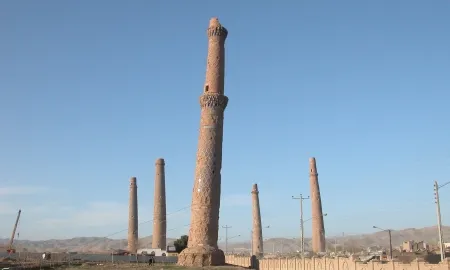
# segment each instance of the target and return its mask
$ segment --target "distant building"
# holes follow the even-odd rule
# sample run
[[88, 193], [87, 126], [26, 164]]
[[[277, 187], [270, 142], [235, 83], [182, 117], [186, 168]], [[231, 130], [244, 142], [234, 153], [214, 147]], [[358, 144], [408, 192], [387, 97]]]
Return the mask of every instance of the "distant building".
[[408, 240], [410, 241], [404, 241], [402, 244], [401, 250], [404, 252], [413, 252], [414, 250], [414, 241], [412, 240]]
[[429, 244], [428, 244], [423, 241], [419, 241], [421, 242], [416, 242], [415, 245], [415, 249], [416, 251], [425, 250], [429, 250]]
[[408, 241], [404, 241], [401, 246], [400, 248], [402, 252], [413, 252], [425, 250], [429, 250], [429, 245], [423, 241], [415, 242], [414, 240], [410, 240]]
[[138, 255], [142, 255], [157, 256], [167, 256], [166, 251], [163, 250], [158, 248], [141, 248], [143, 249], [138, 249], [137, 252]]

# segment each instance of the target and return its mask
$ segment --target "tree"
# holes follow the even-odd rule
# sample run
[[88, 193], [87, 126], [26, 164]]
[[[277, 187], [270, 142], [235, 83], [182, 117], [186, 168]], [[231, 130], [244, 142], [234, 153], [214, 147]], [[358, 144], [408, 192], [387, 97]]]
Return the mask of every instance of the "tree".
[[174, 245], [177, 253], [179, 253], [187, 247], [188, 241], [188, 236], [186, 235], [182, 235], [180, 238], [174, 241]]

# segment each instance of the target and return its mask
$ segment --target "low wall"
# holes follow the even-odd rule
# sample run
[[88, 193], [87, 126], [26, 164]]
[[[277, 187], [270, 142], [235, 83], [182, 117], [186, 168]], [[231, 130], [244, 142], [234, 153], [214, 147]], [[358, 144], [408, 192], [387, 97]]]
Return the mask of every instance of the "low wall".
[[[297, 258], [266, 258], [258, 260], [254, 260], [253, 268], [261, 270], [450, 270], [450, 257], [443, 262], [436, 264], [429, 264], [422, 260], [416, 260], [410, 263], [403, 263], [395, 261], [385, 262], [373, 261], [365, 263], [349, 258], [307, 258], [303, 259]], [[147, 256], [113, 256], [105, 254], [72, 254], [53, 253], [50, 262], [73, 261], [81, 260], [82, 261], [97, 262], [134, 263], [138, 262], [145, 263], [149, 260]], [[252, 267], [251, 258], [247, 256], [226, 255], [226, 264], [235, 265], [248, 268]], [[20, 261], [28, 261], [41, 260], [43, 254], [35, 253], [17, 253], [10, 256]], [[156, 263], [173, 264], [177, 263], [177, 257], [154, 257]], [[8, 254], [0, 253], [0, 257], [7, 257]]]
[[[44, 260], [47, 262], [57, 263], [62, 262], [75, 262], [80, 261], [104, 263], [106, 262], [119, 263], [147, 263], [150, 257], [146, 256], [111, 255], [109, 254], [77, 254], [55, 253], [51, 253], [51, 258], [48, 260]], [[3, 258], [9, 257], [18, 261], [27, 262], [31, 262], [42, 261], [42, 253], [34, 253], [23, 252], [19, 253], [10, 254], [6, 253], [0, 253], [0, 258], [5, 257]], [[154, 256], [154, 263], [171, 264], [177, 264], [177, 257], [171, 256]]]
[[[384, 262], [374, 261], [364, 263], [347, 258], [307, 258], [303, 259], [299, 258], [270, 258], [266, 259], [256, 260], [253, 268], [261, 270], [450, 270], [450, 260], [448, 259], [438, 264], [430, 264], [420, 260], [416, 260], [407, 264], [395, 261]], [[243, 267], [251, 267], [251, 261], [250, 257], [246, 257], [229, 255], [230, 256], [226, 256], [226, 263]]]

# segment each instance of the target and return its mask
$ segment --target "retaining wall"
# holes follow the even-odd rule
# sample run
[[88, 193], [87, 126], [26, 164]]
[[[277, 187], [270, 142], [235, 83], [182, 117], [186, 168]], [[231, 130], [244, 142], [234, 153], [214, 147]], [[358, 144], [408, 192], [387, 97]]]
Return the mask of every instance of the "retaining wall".
[[303, 259], [299, 258], [267, 258], [256, 260], [255, 259], [253, 267], [251, 264], [251, 258], [247, 257], [228, 255], [230, 256], [226, 256], [226, 262], [229, 264], [245, 267], [250, 267], [261, 270], [450, 270], [450, 259], [446, 259], [445, 261], [438, 264], [429, 264], [422, 260], [416, 260], [411, 263], [403, 263], [395, 261], [384, 262], [376, 261], [365, 263], [349, 258], [307, 258]]

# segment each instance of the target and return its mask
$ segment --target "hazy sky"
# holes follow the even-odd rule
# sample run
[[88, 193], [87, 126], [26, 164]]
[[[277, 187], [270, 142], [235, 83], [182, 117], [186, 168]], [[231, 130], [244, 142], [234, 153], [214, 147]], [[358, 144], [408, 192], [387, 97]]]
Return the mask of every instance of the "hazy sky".
[[[225, 116], [220, 226], [229, 225], [229, 237], [241, 234], [240, 241], [249, 239], [251, 224], [251, 185], [259, 183], [263, 223], [272, 227], [264, 231], [264, 237], [299, 237], [299, 201], [290, 199], [292, 195], [309, 194], [308, 158], [314, 156], [317, 160], [327, 235], [370, 233], [373, 225], [395, 229], [429, 226], [436, 224], [432, 180], [450, 181], [449, 75], [450, 71], [450, 2], [445, 0], [323, 1], [55, 1], [12, 1], [0, 1], [0, 237], [9, 237], [17, 210], [23, 210], [19, 231], [21, 239], [65, 238], [79, 236], [101, 236], [126, 237], [129, 178], [135, 175], [138, 180], [139, 218], [141, 222], [151, 221], [139, 227], [140, 237], [152, 234], [154, 162], [159, 156], [166, 159], [167, 211], [174, 214], [168, 217], [169, 237], [176, 237], [188, 231], [195, 162], [200, 110], [198, 99], [203, 90], [207, 48], [206, 30], [210, 17], [217, 16], [228, 30], [225, 92], [230, 100]], [[450, 208], [450, 187], [441, 190], [444, 223], [450, 222], [445, 214]], [[305, 220], [312, 216], [310, 202], [305, 201]], [[304, 225], [309, 236], [311, 225], [309, 221]]]

